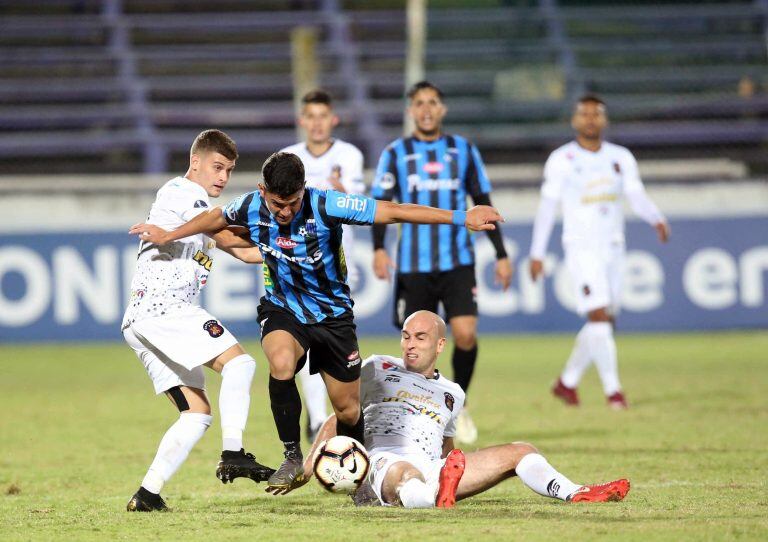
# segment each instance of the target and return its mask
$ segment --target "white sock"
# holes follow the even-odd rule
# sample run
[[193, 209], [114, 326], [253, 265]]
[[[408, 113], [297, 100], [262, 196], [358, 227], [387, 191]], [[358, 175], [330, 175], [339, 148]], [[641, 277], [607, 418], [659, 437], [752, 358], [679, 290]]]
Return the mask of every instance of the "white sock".
[[222, 373], [222, 381], [219, 398], [219, 405], [222, 429], [223, 450], [238, 451], [243, 448], [243, 435], [249, 412], [251, 385], [256, 367], [255, 361], [249, 354], [243, 354], [232, 359], [223, 366]]
[[608, 322], [588, 322], [585, 326], [588, 336], [588, 341], [590, 354], [595, 363], [599, 375], [602, 383], [605, 395], [609, 396], [621, 390], [618, 374], [617, 354], [612, 325]]
[[587, 339], [586, 324], [577, 335], [573, 349], [561, 375], [560, 379], [564, 386], [571, 388], [577, 388], [584, 373], [590, 365], [591, 361], [589, 346]]
[[319, 373], [312, 375], [309, 371], [309, 362], [307, 362], [299, 373], [303, 396], [309, 419], [311, 428], [319, 427], [328, 417], [326, 400], [327, 394], [325, 385]]
[[402, 504], [406, 508], [431, 508], [435, 506], [436, 492], [434, 488], [430, 488], [425, 482], [416, 478], [411, 478], [400, 487], [398, 491], [398, 495]]
[[200, 413], [181, 413], [179, 418], [167, 431], [161, 441], [156, 455], [141, 485], [150, 492], [159, 494], [165, 484], [173, 475], [186, 459], [190, 451], [203, 435], [210, 425], [212, 416]]
[[543, 456], [537, 453], [530, 453], [522, 458], [515, 469], [516, 473], [523, 483], [538, 494], [564, 500], [582, 486], [574, 483], [553, 468], [546, 460]]

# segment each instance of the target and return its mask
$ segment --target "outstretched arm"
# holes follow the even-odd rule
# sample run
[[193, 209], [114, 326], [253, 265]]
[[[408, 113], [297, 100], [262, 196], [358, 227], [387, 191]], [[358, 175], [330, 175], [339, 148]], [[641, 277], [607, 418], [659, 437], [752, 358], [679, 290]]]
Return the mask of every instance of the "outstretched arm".
[[483, 205], [474, 206], [467, 211], [454, 211], [413, 204], [401, 204], [385, 201], [377, 201], [374, 223], [379, 224], [407, 223], [424, 224], [453, 224], [464, 226], [473, 231], [484, 231], [496, 229], [495, 222], [503, 222], [504, 220], [495, 208]]
[[217, 232], [225, 228], [229, 225], [223, 215], [221, 207], [215, 207], [210, 210], [199, 214], [194, 218], [181, 226], [175, 230], [169, 232], [155, 225], [144, 223], [134, 224], [129, 231], [130, 234], [139, 235], [141, 240], [161, 245], [196, 234]]

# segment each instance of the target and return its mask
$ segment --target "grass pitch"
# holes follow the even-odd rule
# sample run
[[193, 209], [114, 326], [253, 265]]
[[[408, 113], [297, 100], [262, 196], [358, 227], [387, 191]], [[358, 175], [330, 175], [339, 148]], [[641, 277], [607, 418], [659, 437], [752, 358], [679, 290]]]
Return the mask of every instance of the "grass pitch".
[[[162, 494], [174, 511], [167, 514], [128, 514], [123, 510], [152, 459], [160, 437], [178, 415], [164, 397], [156, 397], [140, 363], [126, 345], [0, 346], [0, 539], [5, 540], [182, 540], [431, 540], [502, 539], [549, 540], [609, 538], [623, 540], [764, 540], [768, 538], [768, 397], [768, 334], [754, 333], [618, 336], [621, 374], [631, 407], [626, 413], [607, 410], [593, 369], [581, 387], [582, 407], [570, 410], [549, 396], [548, 388], [571, 349], [571, 336], [482, 337], [477, 375], [470, 392], [471, 410], [480, 430], [479, 447], [522, 439], [535, 444], [554, 466], [577, 482], [601, 482], [623, 476], [632, 479], [632, 491], [623, 503], [572, 505], [539, 497], [514, 478], [479, 496], [460, 502], [454, 510], [355, 509], [348, 498], [325, 493], [315, 482], [284, 497], [264, 494], [262, 486], [243, 479], [225, 487], [213, 476], [221, 445], [218, 419]], [[257, 343], [245, 344], [258, 363], [245, 446], [261, 461], [276, 466], [281, 458], [266, 392], [267, 369]], [[362, 353], [398, 353], [397, 339], [361, 341]], [[209, 391], [215, 408], [220, 378], [210, 372]], [[441, 362], [450, 374], [448, 353]]]

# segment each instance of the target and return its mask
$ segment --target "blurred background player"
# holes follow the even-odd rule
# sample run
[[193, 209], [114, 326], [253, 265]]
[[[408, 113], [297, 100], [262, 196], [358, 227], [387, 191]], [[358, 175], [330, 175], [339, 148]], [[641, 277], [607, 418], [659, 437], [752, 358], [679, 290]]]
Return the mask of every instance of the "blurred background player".
[[[395, 140], [381, 154], [372, 191], [373, 198], [428, 205], [445, 209], [466, 210], [468, 194], [477, 205], [491, 205], [490, 195], [491, 185], [478, 149], [461, 135], [442, 134], [442, 121], [447, 111], [441, 90], [429, 81], [420, 81], [408, 91], [408, 112], [415, 125], [413, 136]], [[418, 225], [404, 224], [400, 230], [394, 308], [394, 324], [399, 330], [407, 316], [418, 310], [437, 311], [442, 302], [454, 341], [452, 363], [455, 381], [466, 393], [470, 384], [478, 354], [477, 339], [477, 311], [474, 247], [474, 239], [464, 227], [453, 225]], [[500, 229], [487, 231], [497, 255], [495, 270], [496, 282], [505, 290], [510, 286], [512, 267], [505, 250]], [[385, 248], [386, 225], [375, 225], [373, 231], [374, 255], [374, 271], [379, 279], [388, 279], [393, 264]], [[457, 441], [471, 443], [477, 439], [477, 429], [465, 407], [458, 420]]]
[[554, 223], [558, 204], [562, 204], [563, 222], [562, 240], [566, 263], [574, 289], [578, 313], [586, 316], [587, 322], [578, 333], [574, 347], [562, 373], [551, 391], [568, 405], [578, 405], [577, 387], [586, 369], [594, 360], [609, 405], [616, 409], [627, 409], [627, 403], [619, 380], [616, 347], [613, 334], [615, 317], [619, 310], [625, 249], [623, 198], [627, 199], [634, 213], [654, 227], [661, 243], [667, 242], [670, 230], [664, 217], [645, 192], [635, 159], [628, 149], [603, 140], [602, 133], [608, 122], [605, 103], [596, 95], [585, 95], [576, 103], [571, 122], [577, 138], [551, 153], [545, 165], [541, 199], [534, 225], [530, 254], [530, 273], [533, 281], [542, 275], [545, 252]]
[[[354, 145], [333, 137], [333, 129], [339, 124], [339, 117], [334, 113], [332, 98], [328, 92], [316, 88], [303, 96], [301, 113], [298, 122], [305, 132], [305, 140], [285, 148], [280, 152], [288, 152], [299, 156], [304, 166], [307, 187], [353, 194], [362, 194], [366, 191], [363, 179], [363, 155]], [[320, 374], [310, 374], [308, 362], [299, 372], [307, 415], [306, 436], [311, 444], [320, 427], [327, 417], [326, 390]], [[354, 229], [351, 225], [343, 225], [343, 254], [347, 271], [347, 282], [351, 290], [355, 289], [359, 276], [353, 257]]]
[[[181, 413], [179, 419], [168, 429], [160, 443], [157, 453], [138, 491], [128, 503], [128, 511], [164, 510], [167, 506], [159, 494], [164, 485], [181, 465], [212, 422], [210, 403], [206, 394], [202, 366], [206, 365], [223, 376], [219, 398], [223, 444], [221, 460], [215, 474], [225, 483], [239, 477], [249, 477], [257, 482], [267, 480], [274, 470], [256, 463], [253, 455], [244, 452], [242, 443], [250, 402], [250, 388], [256, 366], [254, 359], [244, 351], [233, 335], [215, 318], [199, 306], [199, 293], [206, 282], [213, 263], [212, 254], [218, 240], [220, 248], [247, 263], [260, 263], [262, 259], [257, 247], [226, 230], [207, 236], [198, 234], [161, 246], [141, 238], [136, 272], [131, 283], [131, 297], [122, 322], [123, 337], [139, 357], [153, 382], [156, 393], [165, 393]], [[208, 129], [197, 136], [190, 150], [189, 168], [184, 177], [177, 177], [167, 182], [158, 192], [146, 222], [174, 230], [209, 208], [209, 197], [219, 197], [229, 180], [238, 156], [236, 145], [224, 132]]]
[[[623, 479], [599, 485], [578, 485], [555, 470], [531, 443], [517, 442], [489, 447], [465, 454], [454, 447], [457, 418], [462, 409], [464, 394], [460, 387], [445, 378], [436, 368], [437, 359], [446, 344], [446, 325], [436, 313], [418, 310], [407, 318], [401, 332], [402, 359], [384, 355], [373, 355], [364, 361], [361, 373], [361, 401], [366, 419], [366, 447], [369, 453], [370, 472], [352, 499], [359, 505], [385, 504], [413, 508], [451, 508], [456, 501], [486, 491], [506, 479], [516, 476], [527, 486], [538, 494], [570, 502], [598, 502], [623, 500], [629, 490], [629, 480]], [[334, 425], [332, 417], [322, 428], [313, 450], [323, 441], [333, 436]]]

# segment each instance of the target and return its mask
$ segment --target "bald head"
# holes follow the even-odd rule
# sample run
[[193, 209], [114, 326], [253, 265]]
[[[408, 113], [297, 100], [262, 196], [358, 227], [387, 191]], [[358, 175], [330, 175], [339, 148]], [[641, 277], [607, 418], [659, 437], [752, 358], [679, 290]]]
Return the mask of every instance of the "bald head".
[[442, 318], [433, 312], [422, 310], [411, 314], [405, 321], [402, 328], [401, 343], [404, 361], [408, 370], [422, 374], [428, 378], [433, 378], [437, 358], [444, 348], [446, 341], [446, 325]]

